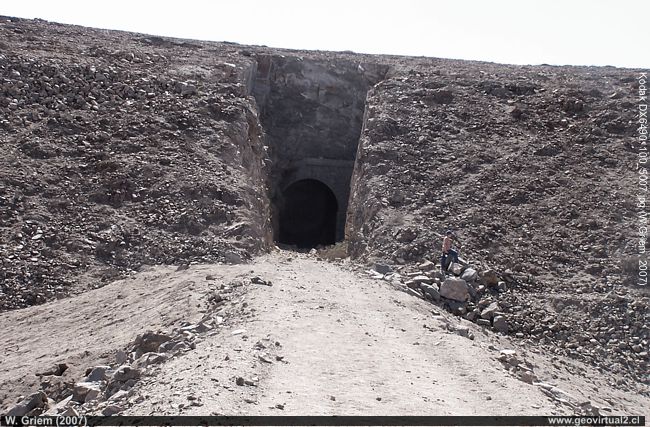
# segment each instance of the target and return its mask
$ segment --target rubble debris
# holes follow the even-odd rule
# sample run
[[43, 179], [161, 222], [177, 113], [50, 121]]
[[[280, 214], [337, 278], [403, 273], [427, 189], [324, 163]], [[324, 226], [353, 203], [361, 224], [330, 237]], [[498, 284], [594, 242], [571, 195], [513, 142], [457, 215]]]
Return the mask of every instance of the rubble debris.
[[48, 408], [48, 399], [44, 392], [36, 392], [26, 397], [16, 405], [8, 410], [5, 415], [8, 416], [35, 416], [44, 413]]

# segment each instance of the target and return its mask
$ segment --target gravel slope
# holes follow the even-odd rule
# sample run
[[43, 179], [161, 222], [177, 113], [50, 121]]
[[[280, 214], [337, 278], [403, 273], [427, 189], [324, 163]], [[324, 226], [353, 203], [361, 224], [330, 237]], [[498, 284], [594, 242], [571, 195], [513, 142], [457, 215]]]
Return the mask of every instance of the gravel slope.
[[[178, 271], [164, 266], [69, 299], [0, 315], [4, 363], [0, 376], [3, 408], [38, 385], [34, 373], [46, 371], [53, 363], [67, 363], [70, 367], [59, 379], [70, 382], [79, 381], [85, 369], [100, 364], [115, 365], [115, 352], [146, 330], [170, 331], [202, 319], [221, 317], [219, 325], [195, 336], [195, 349], [182, 351], [165, 363], [144, 368], [142, 379], [112, 404], [130, 414], [393, 414], [540, 414], [581, 412], [578, 403], [588, 400], [603, 413], [643, 413], [650, 409], [649, 399], [611, 386], [611, 376], [600, 375], [581, 363], [541, 353], [540, 349], [524, 346], [454, 316], [410, 294], [398, 291], [393, 284], [372, 279], [346, 262], [335, 263], [318, 260], [315, 255], [275, 252], [244, 266], [199, 265]], [[545, 395], [542, 385], [527, 384], [497, 361], [502, 349], [513, 349], [521, 363], [528, 363], [540, 382], [554, 385], [570, 394], [574, 407]], [[216, 291], [226, 299], [215, 311], [207, 302]], [[93, 402], [79, 409], [86, 412], [101, 411], [109, 404]], [[272, 286], [250, 283], [254, 277], [271, 282]], [[55, 383], [54, 375], [42, 377], [43, 383]], [[237, 385], [238, 376], [252, 385]]]

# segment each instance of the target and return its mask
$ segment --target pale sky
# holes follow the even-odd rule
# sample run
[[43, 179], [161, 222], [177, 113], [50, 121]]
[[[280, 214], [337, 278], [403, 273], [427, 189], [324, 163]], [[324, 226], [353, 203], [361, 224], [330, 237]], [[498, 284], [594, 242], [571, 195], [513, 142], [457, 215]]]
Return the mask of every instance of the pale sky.
[[0, 0], [0, 15], [45, 19], [50, 21], [184, 38], [232, 42], [288, 48], [331, 50], [351, 50], [356, 52], [394, 54], [480, 60], [514, 64], [595, 65], [612, 65], [620, 67], [650, 68], [650, 0], [319, 0], [157, 0]]

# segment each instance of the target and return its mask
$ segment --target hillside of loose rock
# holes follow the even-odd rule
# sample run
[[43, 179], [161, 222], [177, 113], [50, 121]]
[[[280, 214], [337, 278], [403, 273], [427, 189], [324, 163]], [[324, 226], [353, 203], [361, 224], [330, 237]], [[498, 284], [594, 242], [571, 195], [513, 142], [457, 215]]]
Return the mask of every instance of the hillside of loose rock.
[[550, 351], [599, 364], [603, 372], [632, 373], [630, 379], [647, 382], [650, 311], [647, 289], [636, 287], [636, 193], [635, 98], [638, 86], [636, 71], [610, 68], [524, 67], [434, 61], [385, 80], [370, 90], [354, 176], [347, 228], [352, 254], [358, 257], [412, 265], [427, 259], [437, 261], [443, 234], [447, 228], [456, 230], [463, 244], [461, 254], [477, 267], [497, 269], [509, 290], [481, 296], [457, 313], [472, 318], [495, 300], [507, 320], [510, 333], [529, 341], [531, 345], [549, 346]]
[[126, 37], [122, 34], [6, 18], [0, 18], [0, 143], [4, 151], [0, 159], [0, 280], [0, 309], [24, 307], [65, 295], [72, 289], [99, 286], [145, 264], [185, 263], [195, 261], [243, 261], [267, 247], [271, 243], [263, 162], [266, 156], [256, 109], [241, 82], [248, 57], [238, 56], [234, 65], [230, 59], [231, 53], [184, 42], [173, 42], [147, 36]]
[[[198, 262], [243, 263], [272, 248], [276, 222], [273, 195], [283, 190], [277, 180], [298, 170], [284, 170], [282, 151], [269, 150], [269, 139], [280, 141], [292, 131], [296, 145], [309, 136], [311, 165], [327, 165], [318, 152], [318, 137], [345, 136], [347, 155], [354, 151], [349, 141], [361, 116], [360, 89], [370, 87], [354, 163], [343, 245], [355, 261], [380, 265], [381, 277], [424, 298], [439, 294], [446, 279], [431, 272], [439, 255], [441, 235], [448, 227], [456, 230], [463, 241], [462, 254], [477, 272], [465, 281], [468, 293], [457, 300], [443, 296], [433, 302], [465, 319], [509, 335], [528, 346], [598, 366], [603, 375], [614, 375], [620, 386], [647, 395], [648, 350], [650, 314], [647, 289], [635, 287], [635, 228], [636, 198], [635, 93], [638, 71], [603, 67], [511, 66], [465, 61], [286, 50], [177, 39], [0, 17], [0, 306], [0, 310], [23, 308], [106, 284], [154, 264], [185, 265]], [[263, 105], [257, 80], [265, 66], [270, 103]], [[493, 287], [478, 273], [493, 269]], [[323, 116], [341, 129], [327, 129]], [[322, 173], [342, 177], [333, 169]]]

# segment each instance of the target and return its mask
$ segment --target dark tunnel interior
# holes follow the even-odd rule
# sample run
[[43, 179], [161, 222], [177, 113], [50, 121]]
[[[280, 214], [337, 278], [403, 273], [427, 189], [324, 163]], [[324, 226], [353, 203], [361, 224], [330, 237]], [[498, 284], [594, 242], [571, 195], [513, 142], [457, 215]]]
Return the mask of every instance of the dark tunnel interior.
[[336, 237], [336, 224], [338, 205], [335, 195], [328, 186], [317, 180], [305, 179], [289, 185], [283, 193], [279, 211], [279, 243], [296, 246], [300, 248], [311, 248], [321, 245], [330, 245], [335, 243]]

